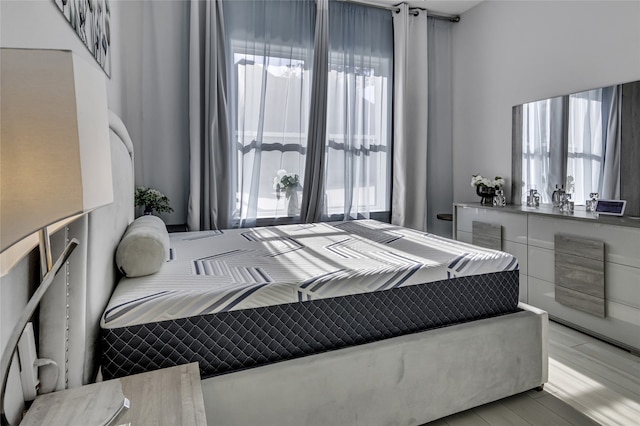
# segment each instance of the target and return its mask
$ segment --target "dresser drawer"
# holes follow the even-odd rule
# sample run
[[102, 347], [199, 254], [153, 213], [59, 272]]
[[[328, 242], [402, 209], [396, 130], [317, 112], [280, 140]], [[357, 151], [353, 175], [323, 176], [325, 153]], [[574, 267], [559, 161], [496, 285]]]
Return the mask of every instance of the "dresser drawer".
[[[636, 268], [608, 262], [605, 265], [605, 299], [617, 303], [640, 309], [640, 268]], [[528, 276], [534, 278], [544, 281], [551, 284], [555, 284], [554, 271], [555, 256], [554, 251], [532, 246], [528, 247]]]
[[530, 276], [528, 280], [528, 304], [547, 311], [552, 319], [557, 318], [572, 323], [582, 329], [587, 330], [607, 340], [612, 340], [625, 346], [630, 346], [636, 349], [640, 348], [640, 326], [637, 321], [640, 310], [608, 299], [606, 303], [606, 318], [601, 318], [563, 305], [555, 301], [555, 288], [554, 284]]
[[502, 229], [502, 237], [503, 241], [509, 241], [523, 244], [527, 244], [527, 215], [514, 213], [510, 213], [496, 209], [466, 207], [456, 206], [456, 230], [464, 232], [472, 233], [473, 229], [473, 222], [476, 221], [501, 225]]
[[568, 219], [547, 217], [536, 215], [529, 215], [528, 225], [529, 229], [528, 241], [529, 245], [554, 250], [554, 239], [556, 234], [565, 234], [603, 241], [605, 245], [605, 261], [635, 267], [640, 269], [640, 228], [616, 226], [594, 222], [590, 223]]

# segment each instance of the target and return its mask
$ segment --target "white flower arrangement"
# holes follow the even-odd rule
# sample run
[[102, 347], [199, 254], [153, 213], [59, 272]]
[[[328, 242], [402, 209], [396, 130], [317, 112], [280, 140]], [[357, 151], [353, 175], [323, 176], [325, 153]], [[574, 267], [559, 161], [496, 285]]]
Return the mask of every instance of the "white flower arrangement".
[[278, 193], [282, 190], [286, 191], [290, 189], [294, 189], [298, 188], [299, 184], [299, 174], [289, 173], [285, 170], [282, 169], [277, 171], [276, 175], [273, 181], [273, 189], [277, 191]]
[[493, 187], [496, 189], [500, 189], [505, 183], [505, 181], [501, 176], [496, 176], [493, 180], [483, 177], [479, 174], [475, 174], [477, 175], [472, 175], [471, 182], [471, 186], [474, 187], [480, 186]]

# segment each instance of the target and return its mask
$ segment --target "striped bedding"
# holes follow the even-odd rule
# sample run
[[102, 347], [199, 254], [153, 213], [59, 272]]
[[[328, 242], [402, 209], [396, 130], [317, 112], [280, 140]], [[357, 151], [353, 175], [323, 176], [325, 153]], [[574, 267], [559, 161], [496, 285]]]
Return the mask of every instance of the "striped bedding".
[[190, 317], [368, 293], [468, 276], [477, 276], [518, 269], [517, 260], [509, 254], [482, 248], [421, 232], [371, 220], [349, 222], [285, 225], [275, 227], [171, 234], [171, 257], [157, 274], [135, 278], [123, 278], [118, 285], [102, 317], [101, 328], [112, 329]]

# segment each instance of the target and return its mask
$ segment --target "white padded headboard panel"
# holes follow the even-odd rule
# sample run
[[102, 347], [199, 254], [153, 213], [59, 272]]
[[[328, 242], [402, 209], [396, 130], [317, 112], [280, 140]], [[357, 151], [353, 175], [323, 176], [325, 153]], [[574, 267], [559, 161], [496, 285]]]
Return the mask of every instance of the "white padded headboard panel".
[[117, 115], [110, 111], [109, 122], [111, 131], [113, 182], [114, 203], [97, 210], [89, 214], [89, 240], [87, 262], [87, 343], [85, 360], [84, 383], [93, 378], [97, 368], [96, 346], [101, 316], [107, 304], [119, 277], [115, 263], [115, 254], [117, 246], [128, 225], [134, 220], [135, 209], [134, 204], [134, 194], [135, 188], [133, 162], [133, 145], [125, 126]]
[[[41, 305], [40, 318], [40, 356], [52, 359], [60, 366], [60, 373], [55, 386], [57, 390], [76, 387], [93, 381], [97, 370], [98, 360], [97, 342], [100, 318], [119, 277], [115, 265], [115, 250], [126, 228], [134, 220], [134, 191], [133, 146], [126, 128], [118, 116], [110, 111], [109, 117], [114, 200], [112, 204], [96, 210], [74, 222], [53, 236], [52, 241], [54, 253], [58, 253], [56, 247], [62, 247], [66, 239], [75, 237], [81, 242], [67, 263], [66, 270], [59, 274]], [[56, 379], [54, 369], [42, 369], [43, 386], [47, 386]]]

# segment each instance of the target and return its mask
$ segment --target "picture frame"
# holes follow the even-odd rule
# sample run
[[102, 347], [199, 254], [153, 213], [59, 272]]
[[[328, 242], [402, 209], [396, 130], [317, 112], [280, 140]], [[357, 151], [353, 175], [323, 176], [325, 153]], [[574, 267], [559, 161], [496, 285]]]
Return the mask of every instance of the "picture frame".
[[599, 199], [596, 204], [595, 213], [605, 215], [619, 216], [623, 216], [625, 210], [626, 204], [626, 200], [607, 200]]
[[81, 40], [109, 78], [111, 77], [111, 25], [110, 4], [109, 0], [53, 0], [56, 5]]

